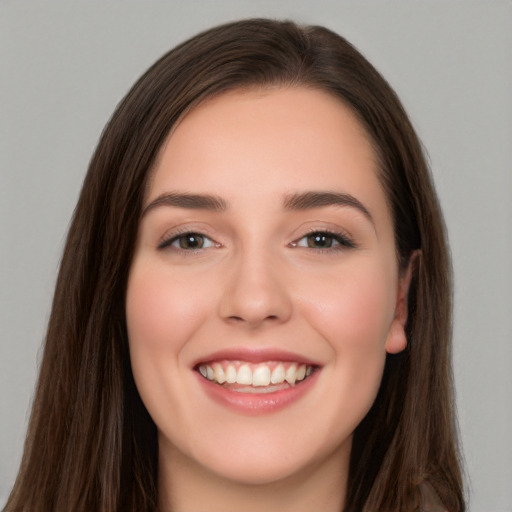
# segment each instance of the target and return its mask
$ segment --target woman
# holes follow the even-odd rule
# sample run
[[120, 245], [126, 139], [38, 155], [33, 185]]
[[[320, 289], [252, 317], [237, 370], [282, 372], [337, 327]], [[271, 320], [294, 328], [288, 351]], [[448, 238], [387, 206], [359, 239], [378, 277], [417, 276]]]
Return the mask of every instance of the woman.
[[441, 214], [417, 137], [393, 91], [369, 63], [343, 39], [325, 29], [264, 20], [249, 20], [214, 28], [182, 44], [155, 63], [124, 98], [107, 127], [92, 160], [74, 216], [61, 265], [21, 471], [5, 510], [227, 510], [261, 508], [361, 511], [464, 510], [453, 417], [450, 362], [450, 273]]

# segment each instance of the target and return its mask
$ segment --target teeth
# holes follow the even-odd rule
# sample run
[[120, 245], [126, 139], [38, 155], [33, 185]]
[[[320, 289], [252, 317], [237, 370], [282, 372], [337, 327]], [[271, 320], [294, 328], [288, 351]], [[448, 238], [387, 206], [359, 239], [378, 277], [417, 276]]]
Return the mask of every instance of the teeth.
[[271, 383], [274, 384], [279, 384], [284, 382], [285, 378], [285, 372], [284, 368], [282, 364], [279, 364], [274, 370], [272, 373], [271, 378]]
[[313, 367], [303, 364], [291, 363], [278, 363], [272, 371], [269, 365], [273, 366], [275, 363], [252, 365], [248, 363], [240, 363], [235, 361], [234, 363], [223, 363], [203, 364], [198, 367], [198, 370], [203, 377], [219, 384], [236, 384], [263, 388], [272, 385], [277, 385], [287, 383], [292, 386], [308, 377], [313, 371]]
[[291, 385], [295, 385], [295, 382], [297, 378], [296, 370], [297, 368], [295, 364], [292, 364], [288, 369], [286, 372], [285, 380]]
[[214, 379], [210, 379], [210, 380], [214, 380], [220, 384], [222, 384], [227, 381], [226, 380], [226, 376], [224, 372], [224, 370], [221, 365], [217, 363], [213, 365]]
[[247, 365], [242, 365], [238, 370], [236, 382], [239, 384], [252, 385], [253, 380], [252, 377], [252, 372], [249, 366]]
[[235, 383], [237, 378], [237, 373], [235, 367], [232, 365], [228, 365], [226, 372], [226, 382], [229, 384]]
[[271, 379], [271, 374], [270, 369], [266, 366], [258, 366], [254, 371], [252, 377], [252, 386], [269, 386]]

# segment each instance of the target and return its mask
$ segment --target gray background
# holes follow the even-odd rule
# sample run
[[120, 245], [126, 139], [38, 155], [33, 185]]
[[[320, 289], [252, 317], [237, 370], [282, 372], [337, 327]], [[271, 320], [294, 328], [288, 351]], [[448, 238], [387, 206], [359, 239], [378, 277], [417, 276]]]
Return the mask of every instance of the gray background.
[[298, 21], [323, 24], [346, 36], [375, 64], [399, 93], [428, 151], [449, 230], [455, 270], [455, 333], [454, 361], [460, 426], [473, 512], [512, 512], [512, 197], [512, 3], [508, 1], [394, 1], [390, 2], [301, 1], [190, 0], [186, 2], [126, 1], [50, 2], [0, 0], [0, 461], [0, 505], [5, 502], [19, 463], [35, 376], [63, 240], [87, 165], [102, 129], [115, 106], [137, 77], [162, 53], [199, 30], [227, 20], [252, 16], [290, 17]]

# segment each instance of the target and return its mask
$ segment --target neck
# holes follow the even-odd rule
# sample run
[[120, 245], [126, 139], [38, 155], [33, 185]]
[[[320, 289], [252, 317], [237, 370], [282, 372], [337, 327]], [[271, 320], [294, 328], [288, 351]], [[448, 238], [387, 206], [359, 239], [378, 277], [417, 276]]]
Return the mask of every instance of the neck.
[[160, 449], [159, 468], [159, 512], [192, 512], [205, 509], [211, 512], [224, 512], [228, 510], [243, 510], [247, 512], [308, 512], [322, 510], [322, 512], [339, 512], [343, 510], [348, 476], [348, 462], [350, 450], [349, 446], [340, 448], [344, 453], [335, 452], [330, 458], [316, 465], [312, 465], [280, 480], [262, 484], [252, 484], [226, 479], [191, 461], [178, 452], [163, 454]]

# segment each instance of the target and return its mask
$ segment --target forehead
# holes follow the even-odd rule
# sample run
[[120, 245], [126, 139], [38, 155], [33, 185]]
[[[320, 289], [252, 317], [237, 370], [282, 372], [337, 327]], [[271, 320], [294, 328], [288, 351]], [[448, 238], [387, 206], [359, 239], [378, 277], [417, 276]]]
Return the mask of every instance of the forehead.
[[362, 124], [352, 110], [335, 97], [322, 91], [300, 87], [288, 87], [227, 92], [204, 102], [187, 113], [168, 137], [160, 152], [149, 188], [149, 199], [168, 190], [210, 193], [214, 187], [215, 193], [240, 196], [261, 192], [278, 194], [322, 188], [332, 190], [350, 188], [350, 193], [366, 195], [368, 187], [383, 195], [378, 178], [378, 165], [377, 156]]

